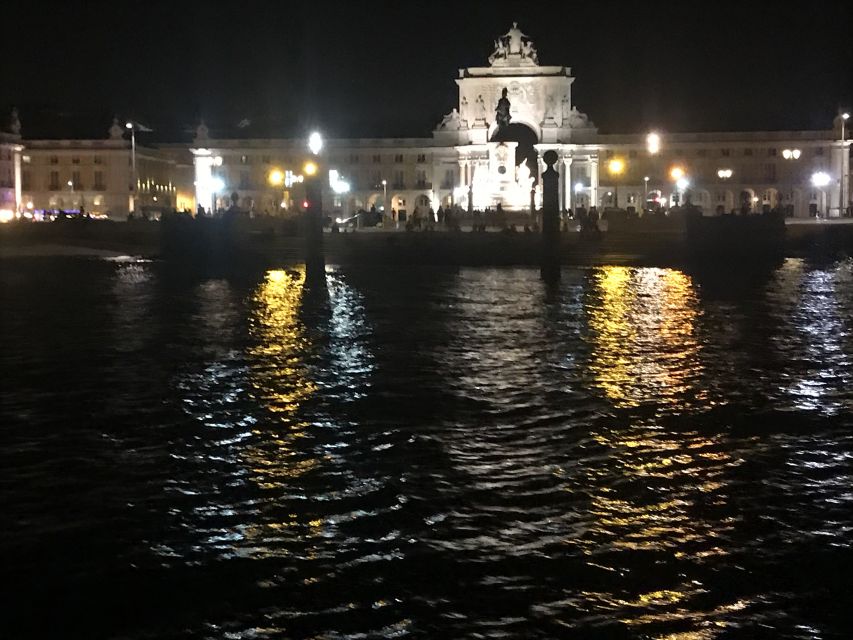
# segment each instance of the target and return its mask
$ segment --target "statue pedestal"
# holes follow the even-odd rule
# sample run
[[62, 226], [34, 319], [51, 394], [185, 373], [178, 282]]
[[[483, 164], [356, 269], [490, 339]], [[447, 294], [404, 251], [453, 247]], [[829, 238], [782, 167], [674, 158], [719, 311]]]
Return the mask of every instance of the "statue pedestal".
[[474, 123], [470, 130], [470, 142], [473, 144], [486, 144], [488, 141], [488, 125], [485, 120], [477, 119]]
[[560, 128], [554, 117], [548, 117], [540, 124], [541, 131], [542, 143], [554, 143], [558, 142]]

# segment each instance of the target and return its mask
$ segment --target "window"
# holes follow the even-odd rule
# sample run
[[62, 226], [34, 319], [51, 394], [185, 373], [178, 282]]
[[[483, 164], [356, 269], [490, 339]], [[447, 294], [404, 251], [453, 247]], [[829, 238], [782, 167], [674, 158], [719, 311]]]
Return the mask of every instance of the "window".
[[49, 160], [49, 163], [52, 165], [56, 165], [60, 162], [59, 161], [57, 156], [51, 156]]
[[777, 153], [777, 149], [775, 148], [772, 148], [768, 149], [768, 156], [772, 157], [776, 157]]
[[404, 188], [404, 180], [403, 171], [397, 170], [394, 174], [394, 179], [393, 186], [396, 188]]
[[372, 161], [374, 164], [381, 163], [381, 155], [379, 154], [374, 154], [372, 157]]
[[721, 156], [725, 157], [729, 157], [730, 155], [730, 149], [726, 148], [722, 148], [724, 149], [721, 149]]
[[59, 190], [59, 171], [50, 171], [49, 178], [49, 182], [48, 189], [54, 191]]
[[102, 165], [103, 163], [103, 157], [101, 156], [96, 156], [98, 155], [94, 156], [94, 164], [98, 165]]
[[349, 162], [352, 164], [358, 164], [359, 162], [359, 155], [357, 154], [350, 154], [349, 158]]
[[607, 150], [606, 151], [606, 158], [612, 158], [614, 154], [614, 151], [609, 149]]
[[240, 175], [239, 188], [242, 189], [250, 189], [249, 171], [241, 171]]
[[94, 190], [104, 190], [105, 188], [103, 177], [103, 171], [94, 171]]
[[776, 163], [768, 163], [763, 165], [763, 181], [767, 183], [772, 183], [776, 182]]
[[382, 176], [380, 171], [373, 171], [371, 175], [371, 180], [374, 188], [380, 188], [382, 185]]
[[743, 151], [743, 155], [746, 156], [751, 157], [753, 154], [753, 150], [750, 148], [745, 148]]
[[417, 157], [417, 163], [425, 163], [426, 161], [426, 155], [424, 154], [418, 154]]
[[244, 164], [249, 164], [249, 160], [248, 156], [244, 155], [241, 155], [240, 159], [240, 163], [246, 165]]
[[816, 148], [815, 147], [814, 155], [817, 156], [823, 156], [824, 154], [824, 149], [820, 147]]
[[417, 170], [416, 176], [417, 188], [427, 188], [426, 170]]
[[31, 175], [30, 171], [22, 171], [22, 190], [29, 190], [31, 187]]
[[717, 192], [716, 197], [718, 203], [725, 203], [726, 199], [726, 194], [723, 192]]
[[73, 171], [71, 180], [73, 189], [81, 189], [83, 188], [81, 179], [81, 175], [80, 171]]
[[453, 187], [455, 182], [455, 169], [446, 169], [445, 172], [444, 181], [441, 187], [446, 189]]
[[80, 163], [80, 157], [78, 156], [73, 156], [72, 159], [72, 164], [77, 165], [81, 164]]
[[394, 162], [397, 163], [402, 163], [403, 161], [403, 155], [401, 154], [395, 154], [394, 158]]

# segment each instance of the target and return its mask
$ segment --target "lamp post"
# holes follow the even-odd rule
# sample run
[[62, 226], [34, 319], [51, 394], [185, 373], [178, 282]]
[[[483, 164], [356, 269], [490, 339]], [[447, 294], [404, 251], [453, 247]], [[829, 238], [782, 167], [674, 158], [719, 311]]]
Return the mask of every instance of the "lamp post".
[[609, 161], [608, 166], [608, 170], [614, 181], [614, 207], [618, 209], [618, 177], [624, 172], [625, 166], [624, 161], [618, 158], [614, 158]]
[[[721, 181], [726, 182], [732, 177], [733, 173], [732, 169], [725, 168], [721, 168], [717, 170], [717, 176]], [[723, 213], [725, 213], [725, 207], [723, 207]], [[726, 206], [728, 203], [726, 200]], [[721, 205], [718, 205], [718, 209]]]
[[[783, 159], [787, 161], [798, 160], [801, 155], [801, 149], [784, 149], [782, 152]], [[788, 184], [788, 198], [791, 209], [791, 215], [793, 216], [794, 212], [793, 195], [792, 181], [789, 177]]]
[[[819, 171], [812, 174], [811, 179], [812, 185], [819, 190], [823, 199], [824, 194], [823, 190], [831, 181], [829, 174], [823, 171]], [[825, 219], [828, 219], [828, 203], [827, 203]]]
[[133, 122], [127, 121], [125, 127], [131, 131], [131, 152], [132, 174], [131, 212], [135, 212], [136, 207], [137, 191], [136, 153], [135, 134], [135, 127]]
[[679, 166], [674, 166], [670, 171], [670, 178], [674, 181], [675, 185], [674, 196], [675, 206], [678, 206], [680, 204], [679, 197], [679, 188], [684, 178], [685, 173], [683, 169]]
[[388, 216], [387, 189], [387, 179], [383, 179], [381, 183], [383, 187], [383, 209], [382, 213], [383, 217], [383, 221], [387, 220]]
[[648, 184], [650, 179], [649, 176], [644, 176], [643, 181], [644, 179], [644, 190], [642, 206], [643, 213], [646, 209], [646, 205], [648, 201], [648, 195], [649, 191], [648, 188]]

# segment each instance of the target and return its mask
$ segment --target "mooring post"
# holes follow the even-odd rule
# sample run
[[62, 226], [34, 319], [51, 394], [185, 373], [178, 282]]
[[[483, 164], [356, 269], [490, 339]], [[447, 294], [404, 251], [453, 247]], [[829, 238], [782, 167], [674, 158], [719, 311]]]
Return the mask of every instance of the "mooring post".
[[323, 233], [323, 218], [322, 181], [317, 170], [317, 174], [308, 178], [305, 183], [306, 198], [305, 225], [305, 243], [306, 285], [321, 284], [325, 283], [325, 263]]
[[542, 176], [543, 193], [542, 208], [542, 247], [540, 273], [543, 280], [554, 281], [560, 278], [559, 246], [560, 242], [559, 229], [559, 172], [553, 167], [559, 158], [554, 150], [548, 150], [543, 154], [543, 159], [547, 167]]

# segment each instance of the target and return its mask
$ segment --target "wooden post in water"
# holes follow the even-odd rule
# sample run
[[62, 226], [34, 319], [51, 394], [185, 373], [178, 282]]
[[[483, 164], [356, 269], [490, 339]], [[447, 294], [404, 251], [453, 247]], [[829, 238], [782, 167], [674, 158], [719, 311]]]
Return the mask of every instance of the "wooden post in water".
[[543, 196], [542, 205], [542, 245], [540, 273], [542, 279], [546, 281], [555, 281], [560, 279], [560, 270], [559, 247], [560, 242], [559, 205], [559, 172], [553, 167], [559, 158], [554, 150], [548, 150], [543, 154], [543, 159], [548, 168], [542, 173]]

